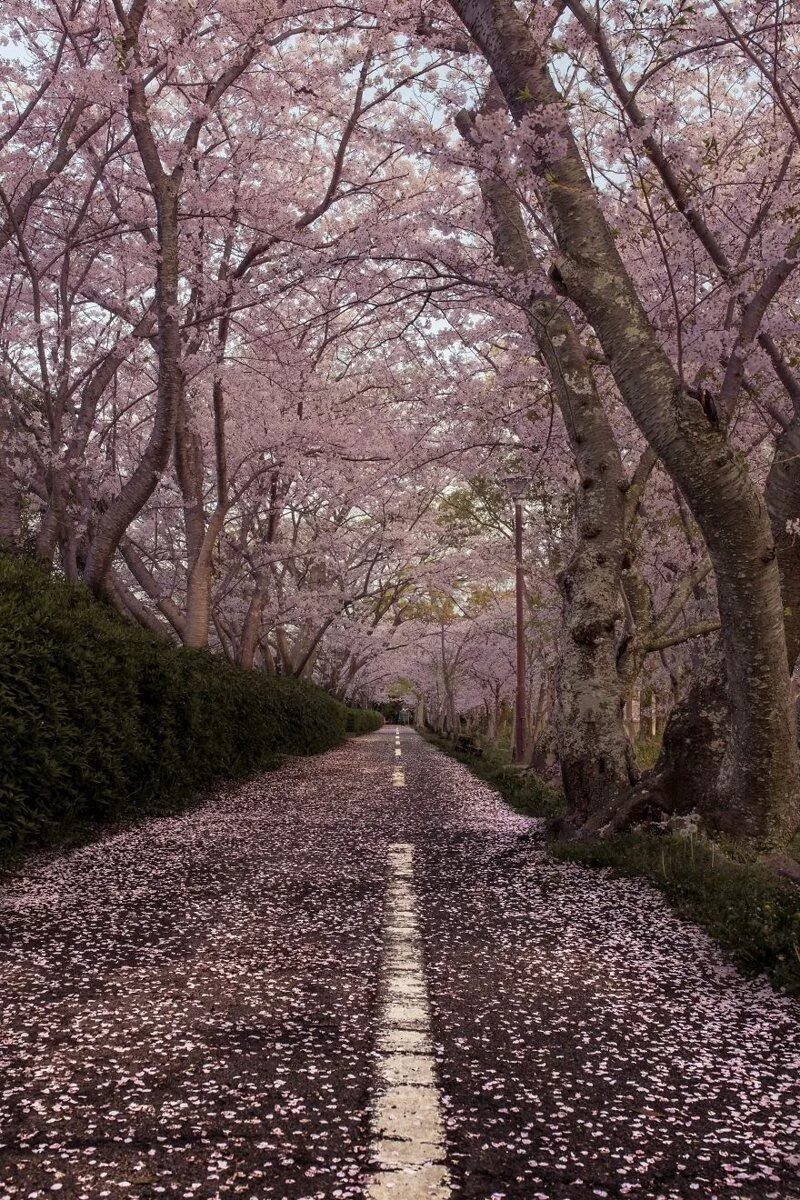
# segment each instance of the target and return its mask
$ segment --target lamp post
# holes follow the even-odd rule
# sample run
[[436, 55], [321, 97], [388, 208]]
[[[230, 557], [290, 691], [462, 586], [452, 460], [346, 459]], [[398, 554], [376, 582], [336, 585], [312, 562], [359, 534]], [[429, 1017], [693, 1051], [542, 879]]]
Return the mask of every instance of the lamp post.
[[524, 575], [522, 541], [523, 525], [522, 500], [529, 483], [527, 476], [507, 476], [504, 482], [514, 504], [515, 580], [516, 606], [516, 682], [515, 727], [513, 759], [516, 763], [523, 763], [525, 755], [525, 736], [526, 686], [525, 682], [526, 662], [524, 636]]

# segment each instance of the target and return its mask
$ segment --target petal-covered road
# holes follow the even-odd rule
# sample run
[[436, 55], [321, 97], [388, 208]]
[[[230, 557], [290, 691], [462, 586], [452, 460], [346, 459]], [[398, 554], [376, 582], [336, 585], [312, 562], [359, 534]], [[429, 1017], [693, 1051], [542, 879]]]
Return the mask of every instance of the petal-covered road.
[[[488, 788], [405, 729], [398, 755], [389, 729], [229, 790], [192, 812], [147, 824], [22, 871], [0, 888], [0, 1198], [234, 1197], [320, 1200], [377, 1196], [535, 1200], [549, 1198], [800, 1197], [800, 1005], [736, 974], [704, 935], [674, 915], [645, 882], [613, 879], [545, 859], [537, 824], [511, 814]], [[398, 1130], [380, 1129], [380, 1095], [404, 1061], [419, 1063], [420, 1109], [441, 1133], [421, 1134], [438, 1165], [423, 1176], [413, 1145], [405, 1178], [380, 1162], [384, 1147], [415, 1122], [400, 1110]], [[412, 969], [410, 1009], [390, 993]], [[409, 1016], [409, 1030], [385, 1028], [392, 1008]], [[385, 1057], [408, 1037], [421, 1055]], [[389, 879], [392, 860], [406, 865], [394, 885]]]

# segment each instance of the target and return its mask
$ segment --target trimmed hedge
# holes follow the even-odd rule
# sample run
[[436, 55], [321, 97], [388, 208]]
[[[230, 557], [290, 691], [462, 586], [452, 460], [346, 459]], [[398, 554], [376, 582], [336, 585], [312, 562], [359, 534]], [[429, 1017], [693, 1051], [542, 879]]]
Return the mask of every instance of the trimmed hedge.
[[149, 813], [169, 811], [218, 778], [241, 778], [275, 766], [282, 756], [312, 754], [342, 741], [350, 718], [346, 707], [310, 683], [245, 671], [210, 653], [176, 648], [127, 623], [83, 589], [49, 576], [33, 562], [0, 555], [0, 854], [38, 843], [65, 839], [71, 829]]
[[365, 733], [375, 731], [383, 725], [384, 719], [381, 713], [373, 709], [347, 708], [347, 733]]

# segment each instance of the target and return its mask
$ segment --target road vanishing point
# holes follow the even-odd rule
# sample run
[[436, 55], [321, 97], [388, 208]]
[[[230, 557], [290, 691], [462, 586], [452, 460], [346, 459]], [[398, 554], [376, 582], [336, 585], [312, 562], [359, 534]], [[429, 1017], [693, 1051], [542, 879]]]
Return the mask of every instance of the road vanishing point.
[[4, 1200], [249, 1197], [253, 1200], [512, 1200], [733, 1197], [784, 1200], [800, 1195], [800, 1005], [759, 980], [743, 979], [706, 935], [678, 917], [650, 884], [553, 861], [545, 853], [541, 823], [512, 813], [494, 792], [408, 729], [385, 728], [317, 758], [299, 760], [244, 784], [227, 787], [180, 816], [148, 821], [68, 853], [34, 858], [0, 888], [0, 1197]]

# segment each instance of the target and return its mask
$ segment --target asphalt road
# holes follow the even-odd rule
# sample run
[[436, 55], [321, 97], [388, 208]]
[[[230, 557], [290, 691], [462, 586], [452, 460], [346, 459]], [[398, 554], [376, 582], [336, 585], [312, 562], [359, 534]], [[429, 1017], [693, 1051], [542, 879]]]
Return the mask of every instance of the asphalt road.
[[0, 888], [0, 1198], [236, 1197], [317, 1200], [372, 1197], [531, 1200], [559, 1198], [800, 1197], [800, 1005], [738, 975], [704, 934], [677, 918], [649, 885], [546, 860], [537, 824], [510, 813], [489, 789], [407, 730], [386, 730], [224, 792], [192, 812], [139, 826], [68, 854], [32, 863]]

